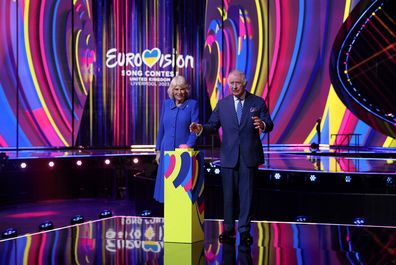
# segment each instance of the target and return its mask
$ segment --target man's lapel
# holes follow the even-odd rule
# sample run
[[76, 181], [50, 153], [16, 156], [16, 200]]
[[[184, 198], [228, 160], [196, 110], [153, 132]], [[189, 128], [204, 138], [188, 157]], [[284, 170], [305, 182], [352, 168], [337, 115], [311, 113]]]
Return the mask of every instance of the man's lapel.
[[235, 108], [235, 104], [233, 95], [230, 95], [227, 99], [227, 111], [232, 119], [232, 123], [237, 126], [239, 126], [238, 121], [238, 120]]
[[252, 100], [251, 93], [250, 93], [246, 91], [245, 97], [242, 114], [241, 121], [241, 128], [247, 121], [248, 123], [251, 118], [249, 115], [249, 110], [251, 106], [252, 102]]

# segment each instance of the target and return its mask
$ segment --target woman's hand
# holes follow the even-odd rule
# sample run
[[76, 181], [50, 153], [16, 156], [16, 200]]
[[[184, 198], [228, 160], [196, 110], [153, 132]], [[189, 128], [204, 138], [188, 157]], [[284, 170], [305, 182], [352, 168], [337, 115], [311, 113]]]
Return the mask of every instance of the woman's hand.
[[156, 151], [156, 156], [155, 160], [158, 165], [159, 165], [160, 161], [160, 151]]
[[180, 143], [179, 148], [188, 149], [190, 146], [186, 144], [181, 144]]

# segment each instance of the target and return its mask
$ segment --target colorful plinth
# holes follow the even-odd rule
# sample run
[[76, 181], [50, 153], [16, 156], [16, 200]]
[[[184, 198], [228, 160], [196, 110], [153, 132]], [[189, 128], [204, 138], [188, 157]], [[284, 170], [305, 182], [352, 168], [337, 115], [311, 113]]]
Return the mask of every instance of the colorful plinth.
[[165, 201], [164, 206], [164, 242], [187, 243], [191, 243], [200, 241], [204, 239], [204, 233], [203, 229], [204, 221], [204, 200], [203, 196], [204, 186], [203, 161], [203, 154], [192, 149], [177, 149], [174, 151], [166, 151], [164, 155], [164, 167], [165, 171], [164, 196]]

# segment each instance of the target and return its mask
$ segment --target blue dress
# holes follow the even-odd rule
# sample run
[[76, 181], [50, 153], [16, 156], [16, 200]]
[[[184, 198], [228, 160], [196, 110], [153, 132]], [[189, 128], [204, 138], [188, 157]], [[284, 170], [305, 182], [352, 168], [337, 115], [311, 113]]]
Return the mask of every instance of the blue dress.
[[190, 147], [194, 147], [196, 143], [196, 137], [195, 133], [190, 133], [189, 126], [192, 122], [198, 122], [199, 111], [198, 110], [198, 102], [193, 99], [187, 99], [178, 107], [176, 106], [175, 101], [171, 99], [166, 99], [163, 104], [161, 111], [161, 115], [157, 137], [156, 146], [156, 150], [160, 150], [160, 161], [157, 173], [154, 194], [154, 199], [162, 203], [164, 202], [164, 170], [163, 159], [164, 151], [173, 151], [182, 144], [186, 144]]

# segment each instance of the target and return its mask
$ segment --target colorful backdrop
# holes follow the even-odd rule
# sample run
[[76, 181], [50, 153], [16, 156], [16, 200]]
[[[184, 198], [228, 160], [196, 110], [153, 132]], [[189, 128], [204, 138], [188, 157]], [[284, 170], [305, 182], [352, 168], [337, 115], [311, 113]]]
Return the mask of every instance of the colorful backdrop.
[[338, 31], [359, 1], [344, 0], [326, 1], [302, 0], [219, 0], [207, 1], [127, 0], [99, 1], [81, 0], [3, 0], [0, 4], [0, 60], [2, 67], [0, 74], [0, 146], [9, 148], [82, 146], [127, 146], [133, 144], [155, 144], [161, 102], [167, 97], [166, 89], [175, 74], [184, 74], [191, 84], [192, 96], [200, 101], [200, 120], [206, 121], [218, 100], [229, 94], [226, 82], [227, 74], [233, 67], [246, 72], [248, 80], [248, 89], [266, 100], [276, 127], [269, 136], [263, 136], [263, 144], [307, 144], [317, 141], [316, 128], [318, 119], [321, 119], [321, 143], [332, 144], [335, 140], [332, 134], [360, 134], [360, 144], [366, 146], [396, 146], [393, 139], [377, 131], [350, 112], [340, 100], [331, 85], [329, 71], [331, 49]]

